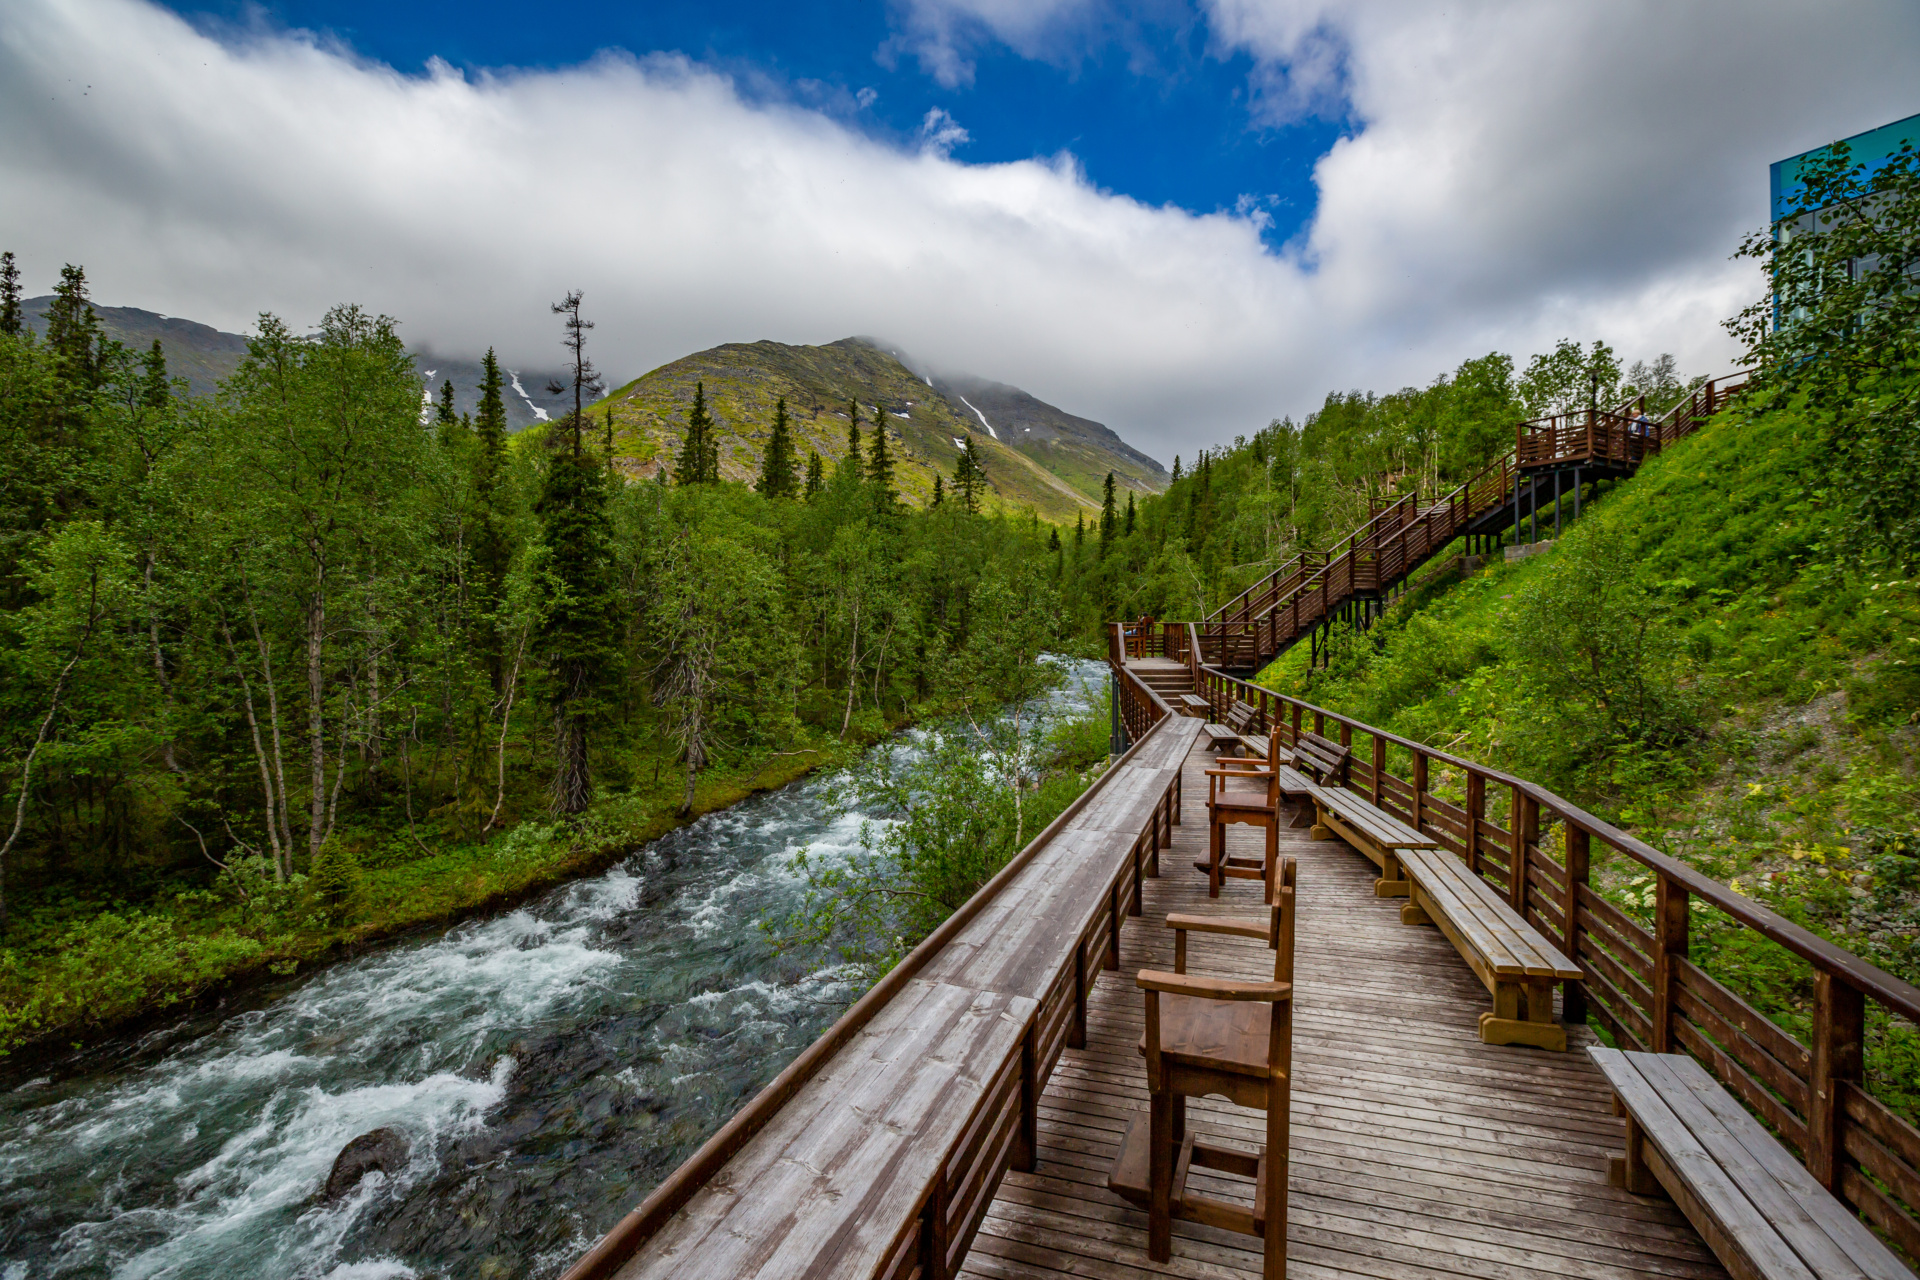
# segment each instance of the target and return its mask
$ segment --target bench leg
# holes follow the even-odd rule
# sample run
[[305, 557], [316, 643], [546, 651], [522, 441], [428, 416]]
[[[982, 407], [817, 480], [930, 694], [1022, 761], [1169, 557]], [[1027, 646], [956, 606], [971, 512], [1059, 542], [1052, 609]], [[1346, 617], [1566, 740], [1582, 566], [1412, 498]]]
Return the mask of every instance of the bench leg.
[[1410, 897], [1410, 887], [1396, 850], [1386, 849], [1382, 861], [1382, 877], [1375, 882], [1374, 890], [1377, 897]]
[[[1551, 1019], [1551, 988], [1546, 986], [1547, 998], [1546, 1016], [1539, 1019], [1540, 1001], [1518, 982], [1497, 981], [1494, 990], [1494, 1009], [1482, 1014], [1479, 1021], [1480, 1037], [1485, 1044], [1496, 1045], [1516, 1044], [1563, 1052], [1568, 1048], [1565, 1028]], [[1521, 1017], [1524, 1002], [1527, 1016]]]
[[1662, 1194], [1662, 1188], [1646, 1162], [1644, 1135], [1639, 1125], [1630, 1114], [1626, 1116], [1626, 1150], [1624, 1155], [1608, 1158], [1608, 1183], [1635, 1195], [1650, 1196]]
[[1409, 884], [1408, 901], [1401, 907], [1400, 918], [1403, 925], [1415, 926], [1420, 925], [1432, 925], [1434, 921], [1422, 904], [1422, 897], [1417, 888]]
[[1315, 841], [1327, 841], [1334, 838], [1333, 832], [1327, 822], [1327, 815], [1323, 806], [1315, 800], [1315, 819], [1310, 832], [1310, 838]]

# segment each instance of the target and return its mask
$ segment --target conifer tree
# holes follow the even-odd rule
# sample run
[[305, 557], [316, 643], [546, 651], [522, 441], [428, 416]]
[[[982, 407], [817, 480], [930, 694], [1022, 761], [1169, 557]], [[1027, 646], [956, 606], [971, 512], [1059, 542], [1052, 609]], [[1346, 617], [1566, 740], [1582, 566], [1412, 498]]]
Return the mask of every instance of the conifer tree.
[[705, 404], [703, 382], [697, 382], [695, 395], [688, 417], [688, 426], [681, 453], [675, 469], [679, 484], [717, 483], [717, 444], [712, 437], [712, 422]]
[[796, 456], [787, 408], [783, 397], [777, 400], [772, 428], [763, 458], [761, 476], [755, 488], [767, 498], [790, 498], [795, 496], [797, 481], [795, 473]]
[[444, 381], [437, 409], [437, 422], [442, 438], [446, 437], [450, 428], [457, 425], [458, 420], [455, 410], [455, 395], [453, 383], [449, 379]]
[[158, 410], [167, 407], [170, 394], [164, 350], [161, 341], [155, 338], [142, 361], [143, 372], [140, 384], [140, 402], [143, 408]]
[[[500, 491], [505, 471], [506, 420], [503, 395], [503, 378], [494, 350], [490, 347], [483, 358], [483, 375], [474, 427], [479, 445], [474, 474], [474, 496], [476, 515], [475, 560], [483, 609], [491, 608], [503, 590], [511, 554]], [[493, 662], [496, 687], [503, 674]]]
[[895, 500], [893, 485], [894, 465], [888, 445], [887, 430], [880, 409], [876, 405], [876, 418], [867, 469], [868, 479], [873, 488], [874, 500], [877, 509], [884, 511], [893, 507]]
[[592, 793], [589, 732], [605, 709], [604, 696], [616, 655], [614, 618], [616, 605], [611, 524], [607, 509], [606, 469], [584, 449], [584, 399], [599, 383], [598, 374], [584, 355], [585, 331], [593, 326], [579, 315], [581, 295], [572, 291], [553, 311], [567, 317], [565, 345], [573, 356], [574, 408], [566, 424], [567, 433], [550, 453], [539, 509], [545, 533], [547, 608], [540, 635], [550, 676], [549, 701], [554, 717], [556, 764], [552, 792], [554, 812], [575, 815], [587, 809]]
[[943, 504], [944, 496], [944, 484], [943, 477], [936, 472], [934, 478], [932, 495], [930, 504], [930, 508], [938, 508]]
[[23, 332], [24, 320], [21, 305], [21, 287], [14, 252], [7, 251], [0, 254], [0, 335], [17, 337]]
[[850, 417], [848, 439], [848, 456], [858, 463], [861, 457], [860, 409], [857, 400], [849, 400], [849, 413]]
[[1077, 520], [1074, 547], [1077, 559], [1084, 545], [1085, 537], [1085, 527], [1084, 512], [1080, 512], [1077, 516]]
[[47, 313], [47, 344], [63, 377], [88, 391], [98, 384], [100, 332], [98, 319], [89, 301], [84, 269], [68, 263], [63, 267], [61, 282], [56, 288], [54, 300]]
[[810, 502], [824, 487], [824, 463], [817, 450], [810, 449], [804, 486], [804, 498]]
[[1109, 472], [1105, 479], [1100, 521], [1100, 554], [1103, 558], [1117, 531], [1117, 514], [1114, 473]]
[[1173, 462], [1171, 477], [1171, 482], [1176, 483], [1181, 479], [1181, 464], [1180, 457], [1176, 455]]
[[963, 511], [969, 514], [978, 514], [980, 492], [985, 483], [984, 473], [979, 464], [977, 452], [970, 434], [963, 437], [961, 452], [955, 463], [954, 482], [954, 491]]
[[614, 471], [615, 451], [615, 423], [613, 406], [608, 405], [605, 412], [604, 423], [604, 446], [606, 463], [610, 473]]
[[1053, 527], [1050, 531], [1048, 545], [1049, 551], [1058, 553], [1062, 550], [1062, 544], [1059, 535], [1059, 531], [1057, 527]]
[[1130, 536], [1134, 533], [1136, 524], [1135, 497], [1133, 491], [1129, 490], [1124, 526], [1124, 532], [1126, 536]]

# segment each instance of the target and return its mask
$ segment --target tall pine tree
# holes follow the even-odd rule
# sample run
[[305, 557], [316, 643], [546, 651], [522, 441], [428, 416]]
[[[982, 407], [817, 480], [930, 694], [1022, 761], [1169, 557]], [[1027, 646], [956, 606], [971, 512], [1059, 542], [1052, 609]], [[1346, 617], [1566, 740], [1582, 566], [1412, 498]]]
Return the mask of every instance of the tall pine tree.
[[860, 425], [861, 421], [860, 408], [856, 400], [849, 400], [848, 456], [858, 465], [862, 455]]
[[84, 271], [81, 267], [69, 264], [63, 267], [61, 280], [47, 313], [47, 343], [62, 377], [76, 388], [90, 391], [99, 384], [101, 338], [99, 322], [90, 302]]
[[868, 460], [867, 474], [872, 490], [876, 509], [885, 512], [893, 509], [896, 497], [893, 486], [895, 466], [889, 448], [883, 410], [876, 404], [872, 445]]
[[19, 336], [22, 332], [24, 321], [21, 305], [21, 289], [15, 256], [10, 250], [0, 254], [0, 335]]
[[574, 408], [550, 452], [540, 505], [547, 553], [544, 576], [547, 598], [541, 639], [550, 679], [549, 701], [554, 717], [556, 764], [552, 788], [553, 811], [567, 816], [584, 812], [592, 799], [589, 732], [605, 712], [605, 696], [617, 659], [612, 525], [607, 510], [606, 468], [584, 448], [584, 401], [599, 385], [599, 377], [584, 352], [586, 331], [594, 326], [580, 316], [581, 294], [572, 291], [553, 311], [566, 317], [564, 344], [572, 355]]
[[1100, 554], [1103, 559], [1117, 531], [1117, 512], [1114, 473], [1109, 472], [1105, 478], [1100, 521]]
[[944, 478], [936, 471], [934, 478], [932, 494], [929, 508], [939, 508], [944, 502]]
[[682, 484], [718, 483], [717, 441], [713, 439], [712, 422], [705, 403], [703, 382], [697, 382], [695, 396], [689, 412], [687, 431], [675, 470], [677, 481]]
[[962, 510], [968, 514], [977, 514], [980, 503], [980, 494], [985, 484], [985, 476], [979, 462], [973, 439], [970, 434], [963, 437], [962, 447], [955, 464], [953, 489]]
[[817, 450], [810, 449], [806, 472], [803, 495], [806, 500], [810, 501], [823, 490], [825, 485], [823, 460]]
[[794, 496], [798, 483], [795, 450], [787, 409], [783, 397], [777, 400], [771, 432], [763, 457], [761, 474], [756, 489], [768, 498], [790, 498]]
[[1124, 532], [1126, 536], [1131, 536], [1135, 532], [1136, 522], [1135, 495], [1133, 491], [1129, 489], [1124, 525]]

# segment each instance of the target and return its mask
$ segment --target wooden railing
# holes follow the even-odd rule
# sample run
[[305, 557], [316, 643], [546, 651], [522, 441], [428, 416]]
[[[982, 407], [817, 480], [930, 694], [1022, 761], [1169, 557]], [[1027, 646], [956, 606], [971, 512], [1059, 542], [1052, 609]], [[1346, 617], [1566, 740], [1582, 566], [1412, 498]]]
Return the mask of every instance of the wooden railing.
[[1565, 414], [1519, 424], [1515, 452], [1494, 462], [1430, 506], [1419, 508], [1416, 495], [1407, 495], [1377, 511], [1327, 552], [1303, 552], [1213, 611], [1199, 632], [1205, 660], [1244, 670], [1263, 665], [1357, 596], [1374, 596], [1396, 583], [1487, 514], [1512, 502], [1517, 509], [1525, 472], [1584, 462], [1627, 469], [1694, 431], [1749, 384], [1750, 373], [1743, 371], [1712, 380], [1673, 403], [1657, 420], [1642, 420], [1646, 404], [1642, 396], [1611, 410]]
[[1387, 505], [1331, 550], [1323, 562], [1311, 567], [1303, 556], [1211, 615], [1198, 634], [1204, 658], [1208, 662], [1250, 670], [1271, 659], [1355, 597], [1379, 595], [1461, 535], [1473, 521], [1510, 500], [1518, 477], [1509, 458], [1493, 463], [1433, 505], [1421, 510], [1412, 494]]
[[[1348, 787], [1436, 840], [1501, 889], [1515, 909], [1575, 959], [1588, 978], [1564, 985], [1564, 1017], [1570, 1023], [1597, 1020], [1622, 1048], [1691, 1053], [1799, 1153], [1816, 1178], [1912, 1256], [1920, 1257], [1920, 1131], [1874, 1096], [1864, 1068], [1869, 1007], [1909, 1025], [1920, 1021], [1920, 991], [1537, 785], [1310, 704], [1242, 681], [1208, 665], [1200, 687], [1218, 720], [1236, 699], [1254, 706], [1259, 732], [1279, 724], [1284, 742], [1307, 730], [1336, 738], [1354, 749]], [[1692, 916], [1709, 907], [1808, 964], [1812, 972], [1812, 1044], [1802, 1043], [1691, 960]], [[1651, 927], [1602, 897], [1589, 882], [1593, 860], [1608, 848], [1650, 872]]]
[[1594, 465], [1628, 469], [1636, 468], [1643, 460], [1694, 431], [1750, 383], [1751, 371], [1740, 371], [1708, 382], [1674, 402], [1657, 420], [1648, 416], [1644, 394], [1612, 410], [1579, 410], [1530, 420], [1517, 426], [1515, 456], [1522, 470], [1554, 466]]
[[[1136, 741], [1089, 789], [906, 957], [567, 1271], [564, 1280], [673, 1275], [808, 1274], [944, 1280], [955, 1273], [1007, 1167], [1032, 1168], [1037, 1144], [1037, 1101], [1064, 1047], [1085, 1045], [1088, 995], [1099, 970], [1117, 968], [1121, 920], [1140, 911], [1142, 876], [1157, 874], [1159, 851], [1171, 842], [1181, 803], [1180, 768], [1198, 728], [1143, 688], [1121, 682], [1138, 708]], [[796, 1183], [786, 1173], [801, 1165], [813, 1171]], [[782, 1270], [767, 1258], [788, 1249]]]

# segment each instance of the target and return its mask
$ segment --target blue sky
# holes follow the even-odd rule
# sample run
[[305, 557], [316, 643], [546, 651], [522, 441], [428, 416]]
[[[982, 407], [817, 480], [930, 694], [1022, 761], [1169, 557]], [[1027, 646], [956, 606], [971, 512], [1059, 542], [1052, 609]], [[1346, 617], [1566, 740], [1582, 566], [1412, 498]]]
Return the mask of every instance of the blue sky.
[[1313, 164], [1340, 134], [1344, 122], [1315, 114], [1280, 125], [1257, 122], [1251, 99], [1255, 60], [1243, 49], [1219, 47], [1201, 16], [1176, 3], [1094, 31], [1055, 57], [1028, 58], [993, 40], [970, 42], [971, 82], [943, 87], [899, 41], [902, 25], [883, 3], [856, 0], [625, 4], [594, 0], [569, 5], [423, 0], [401, 4], [352, 0], [173, 2], [168, 7], [205, 26], [261, 24], [334, 36], [362, 55], [417, 73], [435, 56], [464, 70], [511, 67], [551, 69], [576, 64], [607, 48], [636, 54], [677, 53], [733, 74], [745, 93], [831, 108], [859, 127], [900, 141], [915, 138], [931, 108], [946, 111], [970, 136], [952, 155], [972, 164], [1072, 153], [1095, 186], [1151, 204], [1172, 204], [1198, 213], [1256, 207], [1270, 219], [1263, 238], [1276, 247], [1297, 233], [1314, 211]]

